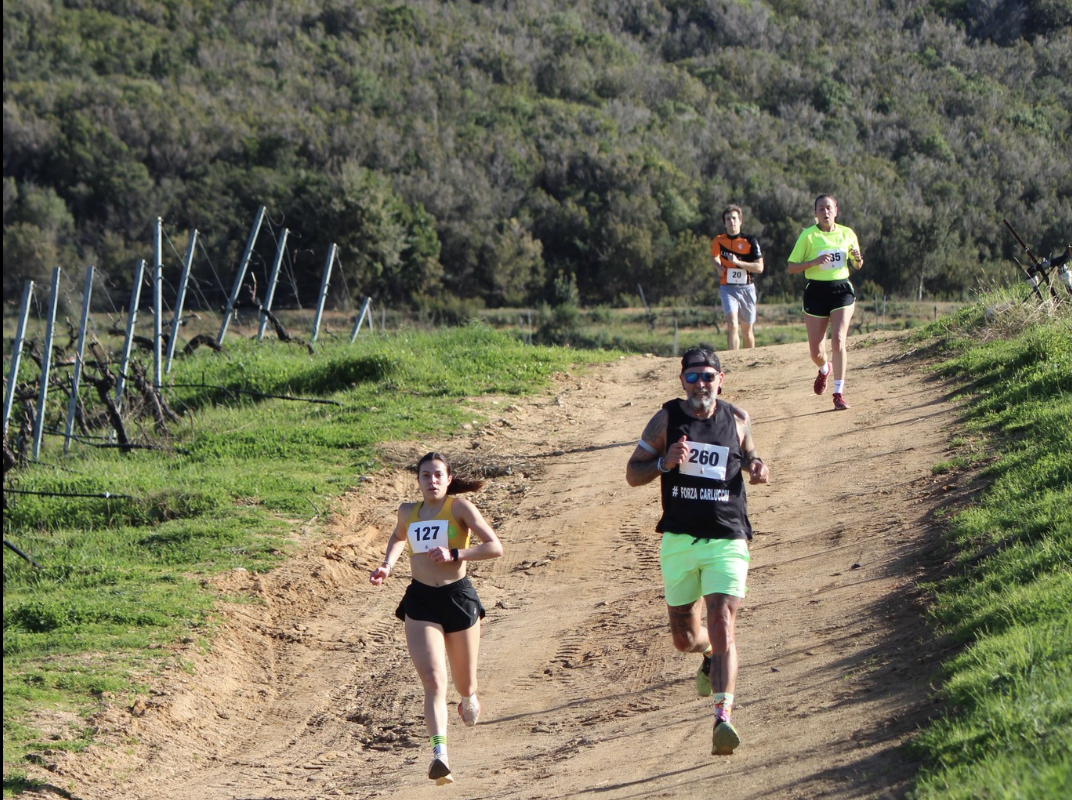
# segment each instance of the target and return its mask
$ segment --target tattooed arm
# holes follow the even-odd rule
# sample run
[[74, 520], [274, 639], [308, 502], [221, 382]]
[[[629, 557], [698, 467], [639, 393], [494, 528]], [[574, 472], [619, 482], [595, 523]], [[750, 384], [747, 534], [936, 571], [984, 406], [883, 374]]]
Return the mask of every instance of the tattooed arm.
[[626, 481], [631, 486], [642, 486], [654, 480], [660, 475], [659, 462], [666, 450], [666, 436], [668, 416], [664, 409], [660, 409], [651, 419], [647, 425], [636, 448], [630, 457], [626, 469]]

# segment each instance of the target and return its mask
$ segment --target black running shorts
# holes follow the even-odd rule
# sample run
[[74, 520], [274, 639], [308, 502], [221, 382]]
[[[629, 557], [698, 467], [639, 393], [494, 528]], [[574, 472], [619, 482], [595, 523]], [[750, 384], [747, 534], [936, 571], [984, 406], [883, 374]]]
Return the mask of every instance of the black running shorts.
[[398, 618], [404, 621], [406, 617], [416, 620], [440, 624], [446, 634], [469, 629], [487, 614], [468, 576], [441, 587], [432, 587], [414, 580], [409, 585], [395, 613]]
[[852, 306], [855, 302], [855, 293], [851, 280], [823, 281], [810, 280], [806, 283], [803, 299], [803, 310], [805, 314], [815, 317], [830, 317], [831, 311]]

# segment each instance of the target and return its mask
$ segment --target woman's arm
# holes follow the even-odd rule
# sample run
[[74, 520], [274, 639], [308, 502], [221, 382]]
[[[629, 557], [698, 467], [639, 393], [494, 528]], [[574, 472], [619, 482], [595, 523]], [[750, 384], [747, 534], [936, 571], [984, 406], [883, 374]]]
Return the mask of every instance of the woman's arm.
[[455, 497], [453, 508], [455, 517], [468, 528], [480, 541], [479, 545], [457, 549], [457, 560], [464, 560], [468, 561], [485, 560], [500, 557], [503, 553], [503, 547], [494, 530], [485, 519], [479, 509], [469, 500], [459, 497]]
[[787, 262], [789, 274], [796, 274], [801, 273], [814, 266], [821, 266], [831, 262], [832, 260], [830, 253], [824, 253], [816, 258], [805, 262], [795, 262], [791, 261]]
[[383, 561], [370, 575], [370, 582], [374, 585], [381, 585], [390, 574], [394, 565], [400, 557], [406, 546], [406, 521], [410, 512], [412, 504], [401, 504], [398, 510], [396, 525], [389, 539], [385, 556]]

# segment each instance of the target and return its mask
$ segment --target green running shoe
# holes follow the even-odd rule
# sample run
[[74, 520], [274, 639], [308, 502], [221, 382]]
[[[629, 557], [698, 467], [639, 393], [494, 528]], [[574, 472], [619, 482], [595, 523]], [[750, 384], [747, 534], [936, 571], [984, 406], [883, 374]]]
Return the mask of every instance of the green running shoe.
[[712, 693], [712, 689], [710, 677], [711, 663], [711, 658], [704, 655], [702, 664], [696, 674], [696, 689], [700, 697], [709, 697]]
[[716, 717], [712, 737], [712, 755], [732, 755], [735, 749], [741, 742], [739, 735], [728, 719]]

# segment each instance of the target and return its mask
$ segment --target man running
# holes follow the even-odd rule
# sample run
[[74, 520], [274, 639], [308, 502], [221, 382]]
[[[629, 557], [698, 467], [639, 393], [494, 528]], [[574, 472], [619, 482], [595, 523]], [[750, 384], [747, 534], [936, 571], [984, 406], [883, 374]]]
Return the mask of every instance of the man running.
[[[684, 352], [680, 379], [687, 398], [670, 400], [651, 418], [626, 466], [626, 478], [629, 486], [641, 486], [660, 478], [663, 515], [655, 529], [662, 534], [660, 560], [673, 644], [681, 652], [703, 653], [703, 661], [696, 677], [698, 694], [714, 698], [713, 755], [731, 755], [741, 740], [731, 721], [738, 661], [735, 640], [735, 621], [741, 599], [745, 596], [752, 528], [748, 519], [743, 476], [746, 471], [752, 484], [769, 482], [769, 468], [756, 454], [748, 413], [718, 398], [724, 378], [717, 355], [707, 347], [695, 347]], [[707, 626], [702, 624], [704, 606], [707, 612]]]
[[755, 237], [742, 235], [743, 212], [738, 205], [732, 204], [723, 209], [722, 219], [726, 232], [715, 237], [712, 242], [712, 255], [717, 267], [720, 280], [720, 298], [727, 325], [727, 350], [739, 350], [742, 338], [745, 349], [755, 347], [754, 326], [757, 315], [757, 297], [754, 282], [754, 277], [763, 273], [764, 263], [759, 243]]

